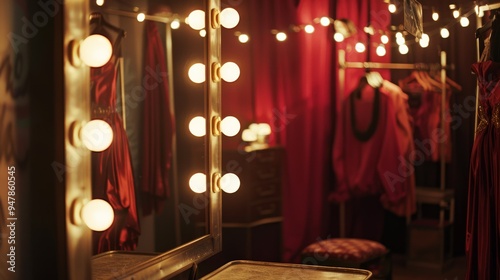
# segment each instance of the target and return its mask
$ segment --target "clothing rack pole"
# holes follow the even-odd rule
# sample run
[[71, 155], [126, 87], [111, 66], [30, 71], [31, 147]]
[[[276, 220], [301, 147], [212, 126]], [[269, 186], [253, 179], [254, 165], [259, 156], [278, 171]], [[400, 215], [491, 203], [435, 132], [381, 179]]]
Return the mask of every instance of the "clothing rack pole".
[[[368, 62], [346, 62], [345, 55], [345, 50], [339, 50], [338, 55], [339, 73], [338, 71], [339, 83], [338, 87], [339, 91], [339, 96], [337, 100], [337, 104], [341, 104], [344, 95], [345, 87], [345, 69], [349, 68], [360, 69], [379, 69], [402, 70], [431, 70], [435, 64], [419, 63], [390, 63]], [[446, 69], [448, 68], [446, 58], [446, 52], [441, 50], [440, 57], [441, 79], [441, 104], [440, 113], [441, 119], [440, 124], [440, 128], [444, 134], [446, 124], [445, 120], [446, 114]], [[445, 141], [441, 141], [440, 146], [440, 190], [445, 191], [446, 182]], [[345, 237], [345, 203], [341, 202], [339, 208], [340, 237]], [[408, 216], [407, 221], [408, 223], [409, 217]], [[442, 212], [440, 215], [444, 215]]]

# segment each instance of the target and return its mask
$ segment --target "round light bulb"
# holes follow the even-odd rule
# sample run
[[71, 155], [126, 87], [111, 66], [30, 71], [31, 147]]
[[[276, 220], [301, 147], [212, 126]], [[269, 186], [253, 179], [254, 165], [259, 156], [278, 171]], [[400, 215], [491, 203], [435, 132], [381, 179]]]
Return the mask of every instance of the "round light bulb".
[[271, 133], [271, 128], [269, 124], [265, 123], [259, 123], [258, 126], [257, 131], [258, 129], [258, 135], [270, 135]]
[[143, 13], [139, 13], [137, 16], [137, 21], [139, 22], [143, 22], [145, 19], [145, 14]]
[[236, 63], [232, 62], [226, 62], [221, 66], [220, 70], [220, 74], [222, 79], [227, 82], [233, 82], [235, 81], [239, 78], [240, 74], [240, 69], [238, 65]]
[[419, 43], [422, 48], [425, 48], [429, 46], [430, 41], [428, 40], [421, 39], [420, 38]]
[[94, 34], [89, 36], [80, 44], [79, 51], [79, 55], [81, 60], [87, 65], [91, 67], [101, 67], [107, 63], [110, 59], [112, 55], [112, 45], [108, 38], [102, 35], [98, 34]]
[[114, 218], [114, 213], [113, 209], [110, 204], [106, 201], [101, 199], [95, 199], [90, 201], [83, 206], [81, 210], [81, 217], [83, 221], [91, 230], [98, 231], [103, 231], [107, 229], [112, 225]]
[[398, 37], [396, 38], [396, 42], [398, 45], [402, 45], [406, 43], [404, 42], [406, 42], [404, 37], [400, 36], [402, 37]]
[[180, 27], [180, 21], [178, 19], [174, 19], [171, 23], [170, 26], [171, 28], [175, 30], [175, 29], [179, 29]]
[[396, 38], [404, 37], [402, 33], [403, 32], [397, 32], [395, 35]]
[[194, 10], [188, 15], [187, 22], [190, 27], [195, 30], [201, 30], [201, 29], [205, 28], [205, 12], [201, 10]]
[[460, 23], [462, 27], [467, 27], [469, 24], [470, 23], [468, 18], [466, 17], [461, 17], [460, 19]]
[[304, 27], [304, 31], [309, 34], [313, 33], [315, 29], [314, 26], [313, 26], [309, 24]]
[[206, 35], [206, 30], [204, 29], [200, 30], [199, 33], [200, 37], [203, 37], [203, 39]]
[[242, 43], [247, 43], [249, 40], [249, 36], [246, 34], [241, 34], [238, 36], [238, 40]]
[[205, 65], [201, 63], [195, 63], [189, 68], [188, 73], [189, 78], [192, 82], [197, 83], [201, 83], [205, 82]]
[[449, 30], [446, 28], [441, 28], [440, 33], [441, 37], [444, 38], [448, 38], [450, 34]]
[[282, 41], [281, 42], [286, 40], [287, 36], [286, 33], [282, 32], [279, 32], [276, 34], [276, 38], [278, 41]]
[[232, 173], [225, 173], [227, 174], [223, 175], [220, 181], [220, 185], [222, 190], [227, 193], [233, 193], [237, 191], [239, 189], [240, 185], [240, 180], [238, 176], [236, 174]]
[[452, 14], [454, 18], [458, 18], [460, 14], [461, 13], [457, 10], [454, 10], [452, 13]]
[[386, 44], [389, 42], [389, 38], [388, 36], [384, 34], [385, 35], [383, 35], [380, 37], [381, 43]]
[[388, 7], [389, 12], [391, 13], [395, 13], [397, 9], [395, 4], [389, 4]]
[[110, 125], [105, 121], [96, 119], [90, 121], [83, 126], [81, 132], [82, 144], [90, 150], [95, 152], [99, 152], [103, 151], [108, 148], [111, 144], [113, 140], [113, 131]]
[[239, 14], [235, 9], [231, 8], [226, 8], [221, 11], [220, 16], [220, 22], [222, 26], [228, 29], [234, 28], [239, 22], [240, 18]]
[[437, 12], [433, 12], [432, 14], [432, 18], [434, 21], [438, 21], [439, 18], [439, 14]]
[[221, 130], [223, 134], [229, 137], [235, 136], [239, 132], [240, 128], [240, 123], [238, 119], [232, 116], [226, 116], [221, 122], [220, 127], [221, 125]]
[[376, 49], [376, 54], [379, 56], [384, 56], [386, 54], [386, 50], [384, 46], [385, 45], [379, 45]]
[[198, 137], [202, 137], [206, 135], [206, 120], [204, 117], [198, 116], [192, 119], [189, 124], [189, 130], [194, 136]]
[[337, 33], [334, 34], [334, 39], [336, 42], [340, 42], [344, 41], [345, 38], [344, 38], [343, 34], [337, 32]]
[[399, 46], [399, 52], [404, 55], [405, 53], [406, 55], [409, 51], [409, 49], [407, 45], [405, 44], [403, 44]]
[[104, 0], [96, 0], [96, 5], [101, 6], [103, 6], [104, 2]]
[[202, 173], [194, 173], [189, 180], [189, 186], [192, 191], [196, 193], [201, 193], [205, 192], [207, 188], [206, 183], [206, 175]]
[[329, 17], [321, 17], [320, 19], [320, 23], [321, 25], [327, 27], [325, 26], [329, 26], [331, 22]]
[[361, 53], [365, 51], [366, 49], [365, 45], [363, 43], [359, 42], [357, 44], [356, 42], [355, 49], [358, 53]]
[[256, 133], [249, 129], [246, 129], [242, 131], [242, 140], [246, 142], [253, 142], [257, 140], [257, 136]]

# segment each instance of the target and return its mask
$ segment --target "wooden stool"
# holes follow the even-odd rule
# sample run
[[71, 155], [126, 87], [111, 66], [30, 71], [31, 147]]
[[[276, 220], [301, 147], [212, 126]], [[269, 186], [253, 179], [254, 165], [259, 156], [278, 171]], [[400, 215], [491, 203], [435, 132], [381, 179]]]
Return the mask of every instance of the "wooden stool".
[[371, 271], [373, 275], [371, 279], [392, 279], [392, 264], [390, 258], [390, 252], [385, 246], [377, 242], [365, 239], [349, 238], [333, 238], [316, 242], [306, 247], [301, 253], [302, 264], [308, 264], [328, 266], [344, 267], [364, 269]]

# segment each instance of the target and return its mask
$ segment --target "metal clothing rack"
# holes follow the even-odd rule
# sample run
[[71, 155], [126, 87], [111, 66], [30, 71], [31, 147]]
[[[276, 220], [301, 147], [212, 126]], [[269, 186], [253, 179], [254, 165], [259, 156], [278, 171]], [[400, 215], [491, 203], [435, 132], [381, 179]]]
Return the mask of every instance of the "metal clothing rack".
[[[440, 128], [444, 131], [445, 127], [446, 107], [445, 108], [447, 87], [446, 80], [447, 76], [446, 71], [448, 67], [446, 60], [446, 51], [440, 51], [440, 64], [416, 63], [390, 63], [368, 62], [347, 62], [345, 56], [345, 50], [339, 50], [338, 55], [339, 71], [338, 75], [339, 77], [339, 96], [343, 96], [345, 89], [345, 69], [349, 68], [360, 69], [380, 69], [403, 70], [425, 70], [440, 69], [441, 87], [441, 106], [440, 111], [441, 115]], [[446, 182], [445, 178], [446, 166], [445, 141], [441, 141], [440, 146], [440, 191], [444, 192], [446, 187]], [[341, 237], [345, 236], [345, 206], [342, 202], [340, 206], [340, 235]], [[440, 222], [442, 225], [444, 219], [444, 212], [440, 214]], [[407, 222], [409, 222], [409, 217], [407, 217]], [[341, 102], [336, 103], [341, 105]]]

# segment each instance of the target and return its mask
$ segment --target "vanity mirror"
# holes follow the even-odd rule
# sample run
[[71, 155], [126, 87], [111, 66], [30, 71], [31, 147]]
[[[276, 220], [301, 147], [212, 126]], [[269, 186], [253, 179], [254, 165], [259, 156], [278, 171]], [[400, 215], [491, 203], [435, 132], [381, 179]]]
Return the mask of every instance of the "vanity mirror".
[[[67, 25], [65, 33], [68, 57], [65, 68], [66, 94], [66, 121], [69, 138], [66, 146], [68, 155], [79, 154], [74, 163], [77, 171], [67, 175], [67, 198], [70, 223], [67, 227], [70, 271], [74, 279], [100, 279], [138, 277], [146, 279], [159, 279], [172, 276], [207, 258], [220, 250], [220, 193], [217, 186], [220, 176], [220, 79], [218, 75], [220, 52], [219, 1], [211, 0], [170, 1], [164, 0], [133, 1], [128, 0], [109, 0], [105, 1], [67, 1], [65, 21]], [[103, 231], [90, 231], [77, 217], [85, 200], [102, 199], [113, 207], [114, 217], [111, 226]], [[110, 40], [111, 58], [102, 64], [85, 64], [86, 36], [99, 34]], [[107, 122], [107, 131], [113, 131], [109, 146], [89, 152], [81, 142], [95, 142], [105, 136], [102, 129], [93, 129], [89, 135], [84, 135], [86, 125], [91, 119]], [[192, 82], [191, 66], [197, 63], [202, 64], [202, 82]], [[191, 119], [201, 116], [204, 133], [196, 134], [190, 127]], [[196, 17], [189, 16], [189, 27], [185, 19], [195, 9], [202, 13], [201, 29], [194, 26]], [[193, 185], [191, 178], [197, 173], [202, 174], [201, 185]], [[81, 260], [93, 268], [91, 273], [86, 272]], [[90, 57], [97, 52], [90, 50]]]

